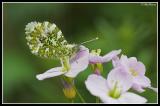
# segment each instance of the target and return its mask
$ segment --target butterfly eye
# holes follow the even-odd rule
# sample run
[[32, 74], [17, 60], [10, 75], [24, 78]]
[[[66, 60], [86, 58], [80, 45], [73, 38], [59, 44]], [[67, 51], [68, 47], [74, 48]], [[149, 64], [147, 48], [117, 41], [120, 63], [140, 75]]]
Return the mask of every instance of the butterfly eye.
[[54, 23], [44, 22], [43, 23], [37, 22], [31, 22], [26, 25], [25, 31], [26, 36], [27, 44], [29, 47], [32, 53], [38, 56], [45, 58], [58, 58], [67, 56], [71, 56], [74, 51], [73, 49], [74, 45], [68, 43], [65, 39], [62, 32]]

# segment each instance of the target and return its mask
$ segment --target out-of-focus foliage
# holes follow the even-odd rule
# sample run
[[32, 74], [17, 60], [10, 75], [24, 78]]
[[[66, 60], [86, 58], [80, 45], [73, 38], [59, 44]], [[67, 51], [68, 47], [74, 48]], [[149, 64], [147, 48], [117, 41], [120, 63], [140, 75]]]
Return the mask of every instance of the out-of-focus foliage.
[[[32, 21], [48, 21], [56, 23], [62, 31], [65, 37], [69, 42], [74, 43], [80, 43], [87, 40], [94, 38], [98, 36], [100, 39], [94, 42], [89, 43], [84, 45], [90, 49], [102, 49], [102, 55], [112, 50], [117, 49], [122, 49], [122, 53], [128, 55], [129, 57], [134, 56], [144, 63], [146, 67], [146, 74], [151, 80], [152, 86], [157, 87], [157, 8], [156, 4], [150, 5], [146, 5], [139, 3], [129, 4], [107, 3], [91, 4], [87, 3], [79, 4], [72, 4], [44, 3], [46, 4], [40, 3], [22, 3], [4, 3], [3, 6], [3, 101], [6, 103], [12, 102], [17, 103], [25, 102], [26, 103], [47, 103], [51, 103], [55, 102], [57, 103], [72, 102], [65, 98], [62, 91], [62, 86], [59, 77], [49, 79], [42, 81], [38, 81], [35, 76], [39, 73], [41, 73], [53, 67], [59, 66], [60, 62], [57, 60], [52, 60], [42, 59], [31, 54], [29, 49], [26, 43], [25, 37], [24, 30], [26, 24]], [[95, 102], [96, 98], [91, 95], [86, 89], [84, 83], [85, 80], [90, 73], [92, 73], [91, 67], [87, 67], [89, 68], [83, 72], [75, 79], [75, 83], [79, 91], [87, 102]], [[153, 103], [157, 102], [157, 94], [152, 91], [147, 89], [142, 95], [147, 98], [149, 103]], [[106, 63], [108, 64], [104, 64], [104, 72], [103, 74], [105, 78], [106, 75], [112, 67], [111, 63]], [[80, 99], [77, 97], [73, 102], [80, 102]]]

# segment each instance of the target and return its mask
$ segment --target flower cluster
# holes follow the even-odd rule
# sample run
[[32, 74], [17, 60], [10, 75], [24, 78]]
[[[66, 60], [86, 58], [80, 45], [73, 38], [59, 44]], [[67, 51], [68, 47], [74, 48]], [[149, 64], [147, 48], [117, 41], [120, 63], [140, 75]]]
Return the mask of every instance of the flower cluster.
[[113, 68], [109, 73], [106, 79], [101, 76], [102, 75], [96, 74], [89, 75], [88, 79], [85, 82], [87, 88], [90, 92], [93, 95], [98, 97], [105, 103], [144, 103], [148, 101], [145, 98], [138, 95], [134, 93], [129, 92], [128, 90], [131, 88], [139, 92], [143, 92], [144, 90], [144, 88], [150, 88], [156, 90], [155, 88], [151, 87], [151, 83], [149, 79], [145, 75], [145, 68], [144, 64], [136, 59], [135, 57], [127, 58], [127, 56], [122, 55], [120, 59], [118, 58], [120, 57], [116, 56], [113, 59], [112, 57]]
[[[93, 74], [89, 75], [85, 83], [86, 87], [91, 94], [99, 98], [102, 102], [107, 103], [144, 103], [148, 101], [145, 98], [129, 91], [129, 89], [133, 89], [141, 93], [145, 91], [144, 88], [150, 88], [156, 91], [156, 88], [151, 87], [151, 83], [150, 79], [145, 76], [145, 72], [146, 70], [144, 64], [133, 57], [128, 58], [127, 56], [123, 55], [119, 56], [121, 49], [112, 51], [108, 53], [103, 56], [100, 55], [101, 49], [94, 50], [90, 50], [83, 45], [70, 44], [65, 40], [63, 35], [60, 29], [54, 24], [47, 22], [39, 23], [41, 22], [32, 22], [27, 24], [25, 29], [26, 31], [26, 35], [27, 43], [32, 53], [41, 57], [50, 58], [58, 58], [61, 62], [61, 66], [50, 69], [43, 73], [36, 76], [37, 80], [42, 80], [53, 77], [57, 76], [61, 76], [61, 81], [64, 87], [63, 92], [66, 97], [67, 98], [71, 99], [75, 98], [76, 94], [80, 95], [77, 90], [75, 86], [74, 81], [75, 77], [81, 72], [87, 69], [88, 66], [91, 65], [93, 70]], [[103, 64], [112, 61], [113, 69], [109, 73], [106, 79], [102, 76], [103, 70], [104, 72]], [[85, 101], [82, 99], [83, 103]], [[83, 44], [85, 43], [80, 43]]]

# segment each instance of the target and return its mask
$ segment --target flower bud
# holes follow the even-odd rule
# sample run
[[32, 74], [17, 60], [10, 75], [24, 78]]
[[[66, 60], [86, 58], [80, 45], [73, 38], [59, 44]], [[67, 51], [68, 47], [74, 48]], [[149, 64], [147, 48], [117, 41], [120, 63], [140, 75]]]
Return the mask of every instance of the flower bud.
[[66, 98], [71, 99], [75, 98], [76, 94], [75, 86], [74, 83], [74, 79], [72, 78], [63, 76], [63, 78], [61, 80], [64, 87], [63, 90], [63, 92]]
[[74, 88], [75, 87], [69, 86], [71, 87], [65, 88], [64, 87], [63, 92], [66, 98], [71, 99], [75, 98], [76, 94], [76, 92]]

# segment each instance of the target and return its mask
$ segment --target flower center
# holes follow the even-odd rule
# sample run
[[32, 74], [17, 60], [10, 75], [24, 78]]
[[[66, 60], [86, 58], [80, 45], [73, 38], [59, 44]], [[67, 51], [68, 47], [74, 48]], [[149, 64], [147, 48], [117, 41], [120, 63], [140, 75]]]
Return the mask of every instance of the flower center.
[[[100, 75], [102, 73], [103, 69], [103, 65], [101, 63], [97, 63], [95, 64], [91, 64], [92, 67], [94, 71], [94, 73]], [[99, 56], [101, 52], [101, 49], [96, 49], [98, 50], [92, 50], [91, 53], [97, 56]]]
[[121, 92], [120, 88], [117, 87], [117, 84], [119, 83], [116, 82], [113, 88], [113, 90], [112, 88], [109, 92], [109, 96], [116, 99], [120, 97]]
[[130, 71], [133, 76], [137, 76], [138, 75], [138, 71], [137, 73], [133, 68], [130, 68]]
[[69, 61], [69, 57], [67, 56], [62, 58], [61, 57], [62, 70], [63, 72], [68, 71], [69, 71], [71, 67]]

